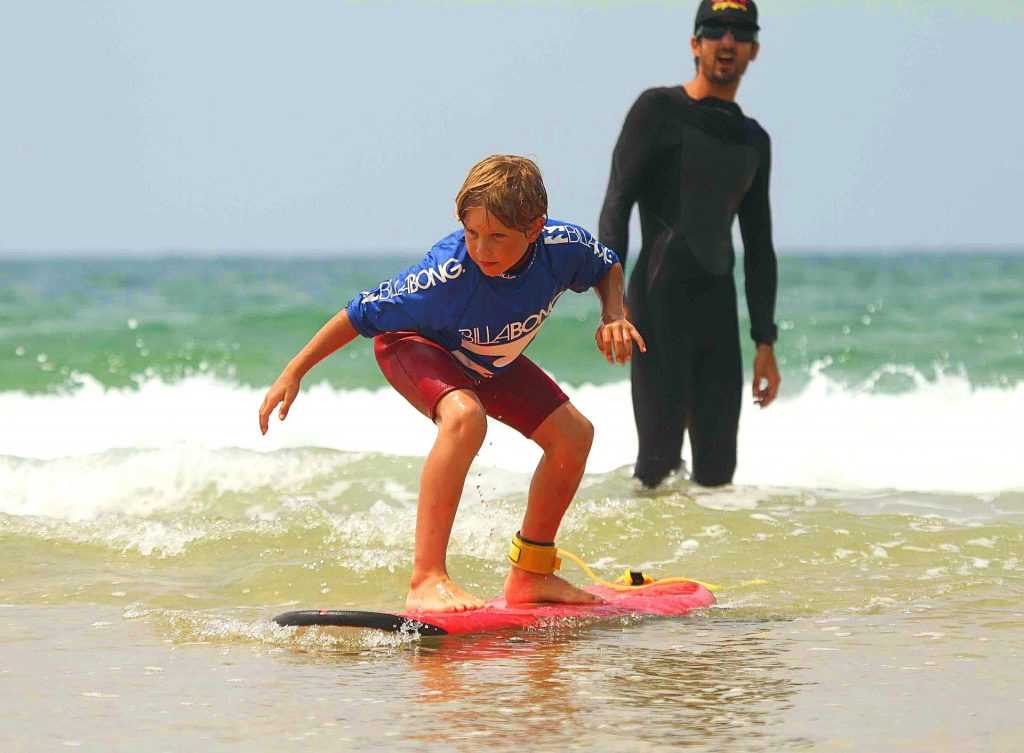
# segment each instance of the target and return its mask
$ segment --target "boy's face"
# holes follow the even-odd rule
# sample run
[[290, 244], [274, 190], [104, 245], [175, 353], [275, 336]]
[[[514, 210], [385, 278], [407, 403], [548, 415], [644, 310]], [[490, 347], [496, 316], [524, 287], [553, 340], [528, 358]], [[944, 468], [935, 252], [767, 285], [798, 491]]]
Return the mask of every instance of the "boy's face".
[[544, 226], [544, 216], [537, 218], [526, 232], [508, 228], [496, 217], [488, 212], [482, 207], [469, 207], [463, 214], [462, 220], [465, 230], [465, 238], [469, 255], [485, 275], [495, 277], [504, 274], [511, 269], [522, 259], [530, 245], [536, 240]]

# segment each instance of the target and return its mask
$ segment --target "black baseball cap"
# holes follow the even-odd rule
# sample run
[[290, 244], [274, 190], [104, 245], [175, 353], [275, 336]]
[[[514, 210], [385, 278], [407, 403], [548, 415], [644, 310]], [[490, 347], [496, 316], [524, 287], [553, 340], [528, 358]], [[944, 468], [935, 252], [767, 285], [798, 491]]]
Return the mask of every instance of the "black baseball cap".
[[728, 20], [758, 30], [760, 28], [757, 22], [758, 12], [754, 0], [702, 0], [697, 11], [694, 27], [695, 31], [702, 24]]

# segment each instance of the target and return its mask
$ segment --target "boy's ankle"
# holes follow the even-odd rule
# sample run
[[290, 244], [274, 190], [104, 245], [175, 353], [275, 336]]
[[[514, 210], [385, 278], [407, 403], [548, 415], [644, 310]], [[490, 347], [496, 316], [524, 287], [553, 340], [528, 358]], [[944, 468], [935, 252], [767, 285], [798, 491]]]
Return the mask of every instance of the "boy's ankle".
[[428, 569], [422, 570], [415, 570], [410, 578], [409, 585], [410, 589], [416, 589], [427, 583], [449, 581], [450, 577], [446, 570]]

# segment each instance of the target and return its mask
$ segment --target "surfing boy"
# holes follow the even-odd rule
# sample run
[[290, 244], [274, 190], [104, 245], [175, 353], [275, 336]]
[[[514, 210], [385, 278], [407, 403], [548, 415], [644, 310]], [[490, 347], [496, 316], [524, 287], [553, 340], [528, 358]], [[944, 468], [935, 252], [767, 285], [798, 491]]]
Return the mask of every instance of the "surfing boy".
[[424, 463], [419, 490], [414, 561], [406, 609], [429, 611], [462, 611], [484, 607], [486, 602], [460, 588], [449, 576], [446, 565], [447, 546], [467, 473], [485, 437], [487, 415], [500, 420], [538, 444], [544, 452], [531, 482], [525, 515], [509, 556], [513, 565], [504, 585], [509, 604], [544, 602], [587, 603], [601, 600], [554, 575], [558, 565], [554, 541], [560, 522], [580, 483], [593, 438], [593, 427], [542, 369], [521, 355], [566, 289], [582, 292], [593, 287], [601, 301], [601, 322], [594, 337], [609, 362], [623, 363], [631, 359], [633, 341], [644, 351], [643, 340], [624, 315], [622, 268], [615, 254], [578, 226], [547, 219], [547, 195], [538, 167], [528, 158], [497, 154], [473, 166], [456, 198], [457, 217], [464, 227], [438, 242], [418, 265], [356, 297], [311, 339], [286, 367], [267, 394], [259, 411], [260, 431], [266, 434], [270, 414], [280, 404], [279, 417], [283, 421], [299, 391], [301, 379], [316, 363], [361, 335], [372, 338], [379, 367], [393, 387], [438, 427], [437, 438]]

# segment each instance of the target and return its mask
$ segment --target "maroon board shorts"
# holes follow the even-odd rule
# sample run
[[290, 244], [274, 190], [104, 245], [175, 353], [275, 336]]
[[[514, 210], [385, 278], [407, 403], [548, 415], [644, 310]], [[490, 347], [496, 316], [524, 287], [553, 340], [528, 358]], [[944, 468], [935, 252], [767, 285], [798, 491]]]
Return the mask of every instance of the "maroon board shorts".
[[434, 421], [437, 404], [449, 392], [459, 389], [471, 390], [477, 395], [488, 415], [530, 437], [545, 419], [568, 399], [556, 383], [531, 361], [523, 356], [517, 357], [508, 368], [491, 377], [474, 380], [460, 368], [452, 355], [443, 347], [412, 332], [386, 333], [374, 338], [374, 351], [379, 365], [388, 382], [416, 408]]

